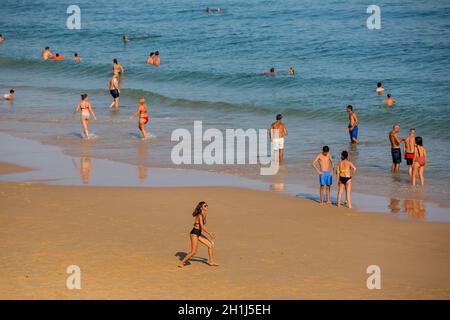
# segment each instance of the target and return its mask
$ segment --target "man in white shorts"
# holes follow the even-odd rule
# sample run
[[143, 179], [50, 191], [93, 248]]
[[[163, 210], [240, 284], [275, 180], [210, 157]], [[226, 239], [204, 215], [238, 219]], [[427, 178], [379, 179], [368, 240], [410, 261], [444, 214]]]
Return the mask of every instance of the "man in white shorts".
[[279, 160], [281, 162], [283, 161], [284, 153], [284, 137], [288, 135], [287, 130], [285, 126], [282, 122], [282, 116], [283, 115], [279, 114], [276, 117], [276, 122], [272, 123], [269, 133], [270, 138], [274, 152], [275, 160]]

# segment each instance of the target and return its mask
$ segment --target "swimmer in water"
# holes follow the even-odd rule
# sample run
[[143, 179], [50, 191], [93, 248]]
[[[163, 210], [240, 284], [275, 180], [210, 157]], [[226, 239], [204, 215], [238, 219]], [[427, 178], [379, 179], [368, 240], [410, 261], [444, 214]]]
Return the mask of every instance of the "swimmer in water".
[[208, 247], [209, 263], [210, 266], [220, 266], [215, 262], [214, 255], [214, 242], [205, 237], [202, 232], [204, 232], [210, 236], [213, 240], [215, 238], [215, 234], [206, 227], [206, 214], [208, 210], [208, 204], [204, 201], [200, 201], [197, 205], [192, 214], [194, 218], [194, 226], [190, 233], [191, 246], [191, 250], [181, 261], [177, 267], [183, 268], [188, 260], [197, 253], [198, 241]]
[[47, 60], [53, 56], [52, 52], [50, 51], [50, 47], [46, 46], [42, 53], [42, 58], [43, 60]]
[[391, 97], [391, 94], [387, 94], [387, 97], [385, 101], [383, 102], [385, 102], [387, 106], [393, 106], [396, 101], [396, 100]]
[[289, 73], [291, 76], [295, 75], [295, 69], [292, 67], [289, 68]]
[[141, 132], [144, 139], [147, 139], [149, 135], [145, 129], [145, 125], [148, 123], [149, 119], [148, 112], [148, 108], [146, 104], [146, 102], [144, 98], [140, 98], [138, 101], [138, 107], [136, 111], [130, 118], [130, 120], [131, 120], [138, 115], [139, 115], [138, 123], [138, 127]]
[[4, 94], [4, 98], [9, 101], [13, 101], [14, 99], [14, 92], [16, 92], [12, 89], [10, 89], [9, 93]]
[[275, 68], [272, 67], [269, 72], [264, 72], [263, 75], [268, 76], [275, 76], [276, 74]]
[[89, 135], [88, 126], [90, 122], [90, 115], [92, 114], [94, 120], [97, 120], [94, 112], [88, 100], [88, 95], [86, 94], [82, 94], [81, 96], [81, 100], [78, 104], [73, 113], [74, 114], [81, 110], [81, 114], [80, 119], [83, 126], [84, 137], [89, 140]]
[[128, 43], [129, 41], [129, 39], [127, 35], [124, 35], [123, 37], [123, 41], [124, 43]]
[[384, 89], [381, 82], [378, 82], [377, 85], [376, 91], [378, 95], [381, 95], [384, 91]]
[[217, 13], [221, 13], [221, 9], [219, 6], [216, 10]]
[[211, 10], [208, 6], [205, 11], [207, 12], [205, 13], [211, 13]]
[[116, 58], [114, 58], [113, 61], [113, 74], [119, 76], [117, 75], [122, 74], [124, 73], [124, 69], [122, 65], [120, 64]]
[[154, 57], [155, 53], [153, 52], [151, 52], [147, 60], [147, 64], [149, 64], [153, 65], [154, 63]]
[[356, 172], [356, 168], [352, 162], [348, 160], [348, 152], [344, 150], [341, 154], [341, 160], [338, 164], [336, 168], [336, 172], [338, 180], [338, 184], [337, 207], [341, 207], [341, 197], [345, 188], [346, 194], [346, 198], [345, 203], [347, 204], [348, 208], [352, 208], [351, 199], [352, 177]]
[[64, 60], [65, 57], [60, 55], [61, 54], [57, 53], [55, 54], [57, 55], [50, 57], [50, 59], [55, 60]]
[[110, 106], [111, 109], [114, 105], [116, 111], [118, 110], [119, 106], [119, 99], [120, 93], [118, 77], [116, 74], [114, 74], [108, 83], [108, 87], [110, 91], [110, 93], [113, 98], [113, 100]]
[[0, 44], [4, 42], [5, 39], [4, 38], [2, 34], [0, 34]]
[[81, 57], [78, 55], [79, 54], [75, 52], [73, 57], [72, 60], [75, 61], [81, 61]]
[[153, 65], [158, 66], [160, 66], [161, 60], [160, 62], [159, 51], [155, 51], [153, 63]]

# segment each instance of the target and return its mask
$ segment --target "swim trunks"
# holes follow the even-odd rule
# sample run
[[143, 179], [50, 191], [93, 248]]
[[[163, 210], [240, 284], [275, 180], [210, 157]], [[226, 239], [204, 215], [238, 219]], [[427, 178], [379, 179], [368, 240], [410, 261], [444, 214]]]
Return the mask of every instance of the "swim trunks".
[[402, 162], [401, 155], [401, 149], [399, 148], [393, 148], [395, 149], [391, 149], [392, 160], [394, 164], [400, 164]]
[[354, 139], [353, 138], [357, 139], [358, 137], [358, 125], [357, 125], [351, 130], [349, 130], [350, 139]]
[[272, 143], [273, 145], [273, 150], [276, 151], [284, 149], [284, 138], [274, 138]]
[[405, 154], [405, 158], [408, 166], [412, 165], [413, 164], [414, 154], [415, 153], [410, 153], [406, 152]]
[[112, 89], [114, 90], [110, 90], [110, 93], [114, 99], [118, 98], [120, 94], [119, 95], [119, 91], [116, 89]]
[[322, 170], [323, 174], [319, 175], [319, 181], [321, 186], [331, 186], [332, 184], [332, 178], [331, 171], [323, 171]]

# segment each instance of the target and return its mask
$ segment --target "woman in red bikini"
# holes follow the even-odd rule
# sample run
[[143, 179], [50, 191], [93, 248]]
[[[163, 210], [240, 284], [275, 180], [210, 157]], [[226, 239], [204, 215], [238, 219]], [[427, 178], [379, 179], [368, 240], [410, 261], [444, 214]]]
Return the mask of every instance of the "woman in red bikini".
[[149, 119], [148, 113], [148, 109], [144, 98], [140, 98], [138, 101], [138, 107], [136, 111], [130, 118], [131, 121], [135, 116], [139, 115], [138, 126], [138, 127], [142, 134], [144, 139], [148, 139], [148, 134], [145, 129], [145, 125], [148, 123]]
[[416, 137], [415, 140], [415, 149], [412, 167], [412, 186], [416, 186], [416, 176], [418, 175], [419, 177], [421, 186], [424, 186], [424, 170], [426, 166], [427, 160], [427, 152], [424, 146], [423, 145], [423, 141], [421, 137]]

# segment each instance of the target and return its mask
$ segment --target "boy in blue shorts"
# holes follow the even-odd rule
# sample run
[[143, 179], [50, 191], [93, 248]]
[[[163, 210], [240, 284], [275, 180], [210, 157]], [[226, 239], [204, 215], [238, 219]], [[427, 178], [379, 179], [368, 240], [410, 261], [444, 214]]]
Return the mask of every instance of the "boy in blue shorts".
[[[330, 191], [332, 183], [332, 174], [334, 171], [334, 163], [331, 155], [329, 151], [329, 146], [324, 146], [322, 152], [317, 155], [315, 159], [312, 163], [312, 166], [316, 171], [319, 175], [320, 189], [320, 204], [323, 204], [323, 193], [324, 186], [326, 189], [326, 203], [331, 205], [330, 195]], [[315, 164], [319, 162], [319, 167]]]

